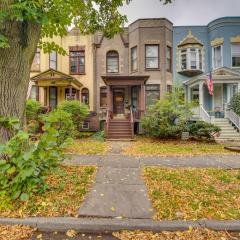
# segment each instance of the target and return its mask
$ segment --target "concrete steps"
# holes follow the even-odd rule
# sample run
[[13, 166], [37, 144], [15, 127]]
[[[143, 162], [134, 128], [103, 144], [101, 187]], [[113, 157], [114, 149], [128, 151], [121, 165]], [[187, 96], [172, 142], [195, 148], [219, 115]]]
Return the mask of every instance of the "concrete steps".
[[227, 118], [220, 118], [218, 119], [214, 119], [214, 121], [212, 123], [220, 127], [222, 131], [221, 132], [220, 136], [215, 138], [216, 140], [221, 141], [240, 141], [240, 134], [232, 125]]

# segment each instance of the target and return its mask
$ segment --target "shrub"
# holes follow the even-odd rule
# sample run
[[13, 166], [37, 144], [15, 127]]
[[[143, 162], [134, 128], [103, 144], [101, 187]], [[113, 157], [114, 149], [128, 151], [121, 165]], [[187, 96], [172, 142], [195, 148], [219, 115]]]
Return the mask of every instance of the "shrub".
[[[53, 114], [44, 120], [46, 121], [45, 128], [45, 132], [41, 137], [39, 141], [34, 143], [29, 140], [29, 136], [26, 132], [19, 130], [17, 134], [13, 137], [4, 145], [0, 145], [0, 199], [9, 199], [7, 198], [15, 199], [19, 198], [23, 201], [28, 200], [30, 196], [36, 192], [40, 192], [46, 190], [47, 186], [45, 180], [48, 173], [58, 165], [59, 161], [63, 160], [64, 156], [64, 150], [65, 144], [68, 138], [67, 134], [63, 135], [58, 125], [57, 120], [53, 121], [53, 119], [58, 119], [55, 112]], [[68, 116], [65, 113], [65, 120], [67, 117], [68, 126], [72, 127]], [[67, 127], [63, 123], [65, 131], [67, 131]]]
[[41, 104], [37, 101], [29, 99], [28, 101], [27, 99], [26, 106], [26, 114], [27, 122], [30, 122], [32, 120], [39, 120], [39, 117], [41, 113], [41, 108], [42, 108]]
[[142, 126], [146, 134], [152, 137], [173, 138], [180, 137], [182, 132], [186, 129], [186, 124], [191, 114], [191, 104], [185, 102], [182, 96], [182, 90], [175, 90], [175, 92], [167, 96], [165, 100], [160, 100], [154, 105], [149, 108], [147, 113], [145, 117], [141, 121]]
[[74, 125], [72, 119], [72, 114], [69, 113], [60, 109], [55, 109], [55, 110], [46, 115], [43, 115], [42, 119], [44, 123], [44, 129], [46, 133], [47, 133], [53, 129], [56, 131], [57, 137], [56, 141], [58, 145], [60, 145], [64, 143], [67, 138], [72, 138], [74, 135]]
[[202, 121], [198, 121], [194, 123], [192, 123], [188, 126], [189, 132], [193, 137], [200, 138], [205, 138], [209, 139], [213, 138], [214, 134], [216, 134], [220, 132], [222, 130], [217, 126], [216, 126], [213, 124]]
[[230, 102], [230, 107], [234, 112], [240, 116], [240, 92], [236, 94], [232, 97], [232, 98]]
[[69, 113], [72, 115], [72, 119], [75, 126], [77, 128], [80, 122], [81, 122], [86, 118], [89, 113], [88, 106], [79, 102], [80, 101], [74, 100], [69, 100], [71, 101], [66, 101], [59, 105], [58, 108], [59, 109]]

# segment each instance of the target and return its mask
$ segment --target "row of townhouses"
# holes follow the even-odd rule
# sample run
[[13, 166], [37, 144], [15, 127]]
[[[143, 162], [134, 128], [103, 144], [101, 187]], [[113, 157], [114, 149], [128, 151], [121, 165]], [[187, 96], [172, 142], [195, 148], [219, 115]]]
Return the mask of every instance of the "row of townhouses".
[[[131, 24], [120, 34], [111, 39], [105, 38], [101, 32], [97, 32], [93, 35], [84, 36], [74, 27], [66, 36], [52, 39], [68, 52], [67, 56], [60, 55], [55, 52], [44, 54], [41, 49], [37, 50], [32, 67], [29, 97], [40, 101], [43, 105], [53, 108], [67, 99], [76, 99], [88, 105], [91, 113], [82, 126], [83, 130], [95, 131], [106, 126], [109, 137], [130, 137], [135, 132], [141, 131], [139, 121], [147, 108], [159, 99], [163, 99], [165, 94], [171, 91], [174, 84], [183, 85], [186, 93], [186, 100], [194, 100], [199, 102], [199, 107], [196, 112], [202, 119], [207, 120], [215, 117], [218, 111], [218, 117], [224, 117], [224, 108], [234, 94], [240, 90], [240, 17], [225, 17], [213, 21], [206, 26], [174, 26], [169, 20], [162, 18], [139, 19]], [[213, 95], [210, 95], [205, 82], [211, 71], [214, 88]]]

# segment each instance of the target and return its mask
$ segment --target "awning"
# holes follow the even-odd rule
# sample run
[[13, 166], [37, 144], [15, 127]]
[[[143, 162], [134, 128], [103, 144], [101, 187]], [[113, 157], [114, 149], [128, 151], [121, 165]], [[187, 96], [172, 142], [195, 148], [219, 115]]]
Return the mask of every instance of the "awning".
[[39, 87], [55, 86], [64, 87], [71, 86], [79, 90], [83, 85], [75, 78], [71, 76], [56, 70], [52, 69], [48, 69], [48, 70], [38, 74], [31, 78], [30, 80], [36, 83], [36, 85], [41, 86]]
[[105, 84], [108, 85], [132, 85], [130, 86], [137, 85], [141, 85], [146, 83], [149, 78], [149, 76], [144, 75], [124, 75], [126, 76], [120, 75], [104, 75], [106, 76], [102, 76], [102, 78]]

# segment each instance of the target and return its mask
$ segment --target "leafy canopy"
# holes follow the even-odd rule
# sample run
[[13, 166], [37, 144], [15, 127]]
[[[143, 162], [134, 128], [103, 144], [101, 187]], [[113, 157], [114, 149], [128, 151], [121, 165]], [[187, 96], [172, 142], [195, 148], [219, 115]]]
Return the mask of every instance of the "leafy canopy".
[[[69, 27], [73, 25], [80, 29], [81, 33], [86, 34], [90, 34], [96, 31], [101, 31], [109, 38], [120, 32], [124, 24], [127, 20], [126, 16], [120, 14], [118, 10], [123, 4], [131, 2], [133, 0], [0, 0], [0, 24], [4, 21], [17, 21], [26, 24], [31, 22], [41, 27], [41, 33], [39, 47], [44, 49], [45, 53], [54, 50], [64, 55], [65, 51], [53, 42], [44, 42], [43, 39], [47, 38], [51, 38], [54, 36], [65, 36]], [[0, 32], [0, 48], [9, 47], [8, 40], [4, 34]], [[165, 3], [171, 3], [173, 0], [159, 0]]]

